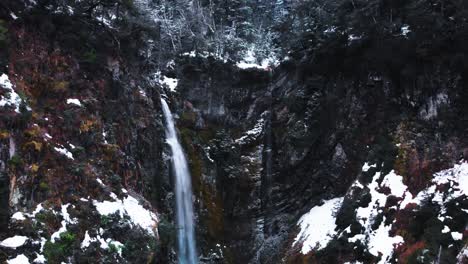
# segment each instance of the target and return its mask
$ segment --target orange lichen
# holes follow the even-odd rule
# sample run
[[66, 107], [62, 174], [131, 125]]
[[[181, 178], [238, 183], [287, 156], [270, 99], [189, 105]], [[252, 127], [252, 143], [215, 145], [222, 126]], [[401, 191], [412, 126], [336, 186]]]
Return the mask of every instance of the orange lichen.
[[57, 81], [53, 83], [52, 88], [55, 92], [65, 92], [68, 88], [70, 84], [66, 81]]
[[30, 168], [31, 172], [36, 173], [37, 173], [39, 169], [39, 165], [35, 163], [33, 164], [32, 164]]
[[83, 120], [80, 126], [80, 132], [88, 132], [95, 128], [97, 125], [97, 121], [94, 119]]
[[10, 137], [10, 133], [7, 131], [0, 131], [0, 139], [5, 139]]
[[25, 136], [32, 138], [36, 138], [37, 137], [41, 134], [41, 130], [39, 126], [33, 126], [28, 129], [24, 131]]
[[43, 144], [40, 142], [36, 141], [32, 140], [34, 141], [27, 142], [24, 146], [25, 149], [32, 149], [38, 152], [40, 152], [42, 149]]

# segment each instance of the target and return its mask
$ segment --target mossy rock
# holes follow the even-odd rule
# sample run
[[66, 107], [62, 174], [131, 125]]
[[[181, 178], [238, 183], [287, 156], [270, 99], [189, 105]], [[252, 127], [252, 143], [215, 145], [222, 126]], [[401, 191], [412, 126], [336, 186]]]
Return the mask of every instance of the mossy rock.
[[7, 25], [5, 21], [0, 19], [0, 47], [4, 45], [6, 43], [8, 35], [8, 29]]
[[64, 92], [68, 90], [69, 88], [70, 83], [66, 81], [55, 81], [52, 86], [52, 90], [56, 92]]
[[24, 146], [25, 149], [32, 149], [38, 152], [40, 152], [42, 150], [43, 144], [40, 142], [36, 141], [32, 140], [34, 141], [27, 142]]
[[13, 157], [8, 161], [10, 166], [15, 167], [20, 166], [24, 163], [23, 162], [20, 156], [16, 155], [13, 155], [15, 156], [11, 156]]
[[76, 240], [76, 235], [70, 232], [65, 232], [60, 234], [60, 239], [54, 243], [50, 240], [45, 243], [43, 252], [46, 259], [48, 263], [60, 263], [65, 260], [71, 255], [74, 244], [80, 241]]
[[36, 126], [32, 126], [32, 127], [24, 131], [24, 135], [27, 137], [32, 138], [36, 138], [40, 136], [41, 132], [41, 131], [40, 127]]
[[39, 183], [39, 189], [43, 191], [48, 191], [49, 189], [49, 187], [47, 183], [42, 181]]
[[10, 133], [7, 131], [4, 130], [0, 131], [0, 140], [3, 139], [9, 138], [10, 137]]
[[95, 120], [93, 119], [83, 120], [80, 126], [80, 131], [83, 132], [88, 132], [92, 130], [97, 126], [98, 122]]

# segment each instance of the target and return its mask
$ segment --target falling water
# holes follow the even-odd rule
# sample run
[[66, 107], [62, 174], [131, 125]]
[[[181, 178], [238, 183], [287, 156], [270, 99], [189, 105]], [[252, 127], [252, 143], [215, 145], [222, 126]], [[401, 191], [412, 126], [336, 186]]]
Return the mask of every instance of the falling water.
[[196, 248], [194, 234], [194, 217], [192, 199], [191, 177], [188, 168], [188, 164], [181, 145], [178, 140], [172, 115], [168, 106], [165, 100], [161, 98], [162, 107], [166, 122], [166, 139], [172, 150], [172, 164], [175, 174], [176, 219], [177, 220], [178, 250], [178, 258], [179, 264], [192, 264], [197, 263], [196, 252]]

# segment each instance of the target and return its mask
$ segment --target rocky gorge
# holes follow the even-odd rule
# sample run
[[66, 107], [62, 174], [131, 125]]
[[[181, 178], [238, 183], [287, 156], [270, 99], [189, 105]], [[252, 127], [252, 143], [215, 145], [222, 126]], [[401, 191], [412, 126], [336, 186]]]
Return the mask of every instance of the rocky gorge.
[[[165, 1], [24, 1], [0, 2], [0, 202], [0, 261], [10, 263], [178, 263], [175, 183], [175, 169], [171, 167], [172, 151], [166, 139], [161, 97], [166, 99], [175, 119], [178, 136], [188, 162], [192, 185], [198, 263], [468, 263], [467, 232], [468, 210], [468, 103], [466, 49], [468, 33], [465, 4], [460, 1], [399, 1], [330, 1], [337, 7], [324, 10], [333, 20], [310, 23], [310, 29], [293, 38], [296, 29], [289, 31], [290, 43], [281, 38], [276, 39], [287, 51], [274, 63], [266, 54], [266, 63], [236, 57], [235, 52], [216, 53], [210, 49], [211, 38], [201, 40], [165, 35], [165, 21], [150, 27], [151, 14], [156, 14]], [[190, 1], [192, 9], [213, 7], [203, 2]], [[209, 34], [192, 26], [194, 36]], [[287, 11], [299, 14], [302, 6]], [[215, 8], [228, 9], [215, 1]], [[322, 17], [310, 12], [305, 17]], [[281, 8], [290, 8], [285, 0]], [[303, 1], [308, 4], [321, 1]]]

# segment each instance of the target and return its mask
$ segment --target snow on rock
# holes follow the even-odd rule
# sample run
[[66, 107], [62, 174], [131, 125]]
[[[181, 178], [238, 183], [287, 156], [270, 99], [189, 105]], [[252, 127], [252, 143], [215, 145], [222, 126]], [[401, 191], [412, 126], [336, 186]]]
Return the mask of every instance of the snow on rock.
[[468, 260], [468, 244], [466, 244], [462, 249], [457, 256], [457, 259], [458, 263], [465, 263], [462, 261], [464, 261]]
[[145, 91], [140, 87], [139, 87], [138, 91], [141, 96], [143, 97], [147, 97], [147, 95]]
[[9, 78], [6, 74], [2, 74], [1, 76], [0, 74], [0, 87], [5, 89], [9, 91], [8, 92], [5, 96], [0, 96], [0, 106], [3, 107], [8, 105], [9, 106], [13, 106], [15, 111], [15, 112], [20, 113], [20, 105], [22, 100], [21, 99], [19, 95], [14, 91], [13, 86]]
[[380, 254], [382, 254], [380, 261], [377, 263], [381, 264], [388, 263], [388, 259], [393, 254], [394, 246], [399, 244], [404, 243], [403, 237], [397, 236], [391, 237], [389, 234], [392, 225], [385, 226], [384, 221], [385, 223], [385, 216], [384, 219], [377, 230], [368, 233], [368, 245], [369, 251], [372, 255], [377, 256]]
[[[124, 247], [124, 246], [121, 242], [113, 240], [109, 238], [107, 240], [106, 238], [105, 244], [107, 247], [108, 249], [111, 245], [116, 248], [117, 252], [117, 253], [121, 258], [122, 254], [122, 250]], [[101, 248], [103, 245], [104, 244], [101, 244]]]
[[111, 245], [115, 247], [119, 256], [122, 256], [122, 250], [124, 246], [121, 242], [110, 239], [112, 238], [108, 238], [105, 240], [99, 235], [96, 236], [98, 237], [90, 237], [88, 231], [85, 231], [85, 236], [81, 244], [81, 249], [85, 249], [88, 248], [91, 243], [95, 242], [99, 242], [102, 249], [108, 249]]
[[85, 234], [85, 236], [81, 244], [81, 248], [84, 249], [88, 247], [89, 247], [89, 246], [92, 242], [96, 242], [98, 240], [95, 238], [91, 238], [89, 235], [88, 231], [86, 231]]
[[67, 149], [63, 147], [61, 148], [57, 147], [54, 147], [55, 150], [60, 153], [64, 155], [68, 158], [74, 160], [73, 154]]
[[[398, 175], [392, 170], [390, 173], [384, 176], [381, 185], [377, 184], [381, 176], [381, 172], [376, 172], [371, 183], [367, 186], [370, 190], [371, 200], [369, 204], [365, 207], [359, 207], [356, 211], [356, 217], [365, 230], [363, 234], [358, 234], [353, 237], [349, 238], [348, 242], [355, 242], [359, 240], [367, 242], [369, 251], [372, 255], [377, 256], [382, 255], [379, 263], [387, 263], [387, 259], [392, 255], [395, 245], [405, 242], [401, 236], [390, 236], [389, 233], [392, 225], [385, 225], [385, 216], [379, 226], [376, 230], [373, 230], [374, 220], [380, 213], [380, 208], [384, 207], [386, 203], [388, 195], [380, 192], [380, 187], [385, 187], [389, 188], [392, 195], [399, 197], [403, 197], [407, 192], [407, 188], [403, 183], [403, 177]], [[367, 162], [362, 168], [366, 167]]]
[[183, 56], [193, 57], [191, 58], [196, 57], [196, 51], [192, 50], [193, 51], [183, 53], [182, 56]]
[[26, 219], [23, 213], [21, 212], [17, 212], [15, 213], [11, 216], [12, 221], [13, 220], [18, 221], [22, 221]]
[[450, 228], [449, 227], [445, 225], [442, 231], [440, 232], [445, 233], [446, 233], [450, 232]]
[[348, 37], [348, 44], [350, 44], [355, 41], [360, 40], [361, 40], [363, 36], [356, 35], [352, 34], [351, 33]]
[[46, 263], [46, 260], [44, 255], [38, 254], [36, 252], [37, 256], [33, 261], [33, 263]]
[[102, 187], [106, 187], [106, 186], [100, 178], [96, 178], [96, 180]]
[[76, 224], [77, 222], [77, 220], [75, 219], [71, 219], [69, 214], [67, 210], [70, 205], [71, 204], [66, 204], [61, 206], [61, 214], [63, 218], [62, 222], [61, 220], [61, 225], [60, 229], [52, 234], [51, 238], [51, 242], [54, 243], [55, 243], [56, 240], [59, 239], [61, 234], [67, 231], [67, 224]]
[[68, 99], [67, 99], [66, 103], [68, 104], [72, 104], [78, 106], [80, 106], [81, 108], [82, 105], [79, 99], [76, 99], [70, 98]]
[[257, 59], [253, 50], [254, 49], [249, 49], [246, 53], [242, 61], [238, 62], [236, 66], [241, 69], [246, 69], [255, 68], [265, 70], [269, 70], [269, 68], [276, 66], [280, 63], [279, 62], [276, 58], [273, 57], [265, 59], [262, 60], [261, 64], [257, 64]]
[[328, 242], [332, 239], [335, 234], [336, 225], [334, 212], [341, 206], [343, 199], [342, 197], [325, 201], [323, 205], [314, 207], [306, 214], [301, 217], [298, 223], [300, 226], [300, 232], [296, 237], [293, 246], [298, 242], [302, 242], [302, 248], [301, 250], [302, 254], [306, 254], [314, 249], [321, 249], [327, 246]]
[[166, 76], [162, 76], [162, 78], [161, 83], [166, 85], [168, 86], [170, 90], [174, 92], [178, 84], [178, 79], [172, 78], [170, 78]]
[[46, 133], [44, 134], [45, 138], [46, 141], [53, 138], [52, 137], [50, 134]]
[[[205, 58], [211, 57], [216, 59], [220, 61], [222, 61], [226, 63], [228, 60], [228, 58], [226, 57], [221, 56], [218, 54], [210, 52], [204, 51], [199, 51], [197, 52], [193, 50], [192, 51], [181, 54], [181, 56], [184, 56], [192, 58], [198, 57], [207, 59]], [[167, 68], [173, 68], [175, 63], [172, 61], [171, 61], [167, 64]]]
[[252, 138], [254, 139], [261, 135], [264, 125], [265, 120], [264, 122], [263, 116], [262, 118], [260, 118], [252, 129], [245, 132], [244, 131], [244, 135], [238, 139], [237, 139], [234, 141], [238, 144], [243, 144], [247, 142], [249, 138], [250, 139]]
[[23, 254], [22, 254], [12, 259], [8, 260], [7, 261], [8, 264], [28, 264], [30, 263], [28, 258]]
[[452, 235], [453, 240], [462, 240], [463, 238], [463, 234], [459, 232], [451, 232], [451, 237]]
[[138, 202], [133, 196], [127, 196], [124, 200], [108, 201], [99, 202], [95, 200], [93, 202], [98, 212], [102, 215], [108, 215], [116, 213], [119, 213], [122, 218], [126, 214], [129, 216], [133, 224], [137, 225], [146, 230], [151, 234], [155, 235], [154, 234], [153, 228], [155, 228], [158, 220], [156, 215], [152, 212], [146, 209], [141, 205]]
[[448, 93], [442, 92], [434, 96], [431, 96], [426, 102], [420, 109], [419, 111], [419, 115], [422, 119], [426, 120], [430, 120], [435, 118], [438, 116], [439, 110], [441, 106], [449, 103], [449, 98], [447, 94]]
[[[441, 214], [445, 214], [445, 208], [444, 204], [463, 195], [468, 195], [468, 162], [463, 161], [459, 164], [455, 164], [454, 167], [435, 173], [430, 186], [417, 194], [413, 199], [405, 199], [402, 203], [401, 208], [403, 208], [408, 204], [412, 203], [417, 204], [421, 204], [421, 202], [427, 199], [430, 199], [441, 207]], [[446, 193], [439, 190], [436, 186], [448, 184], [450, 186]]]
[[366, 162], [362, 167], [362, 171], [365, 172], [366, 172], [371, 168], [375, 168], [376, 166], [376, 164], [370, 165]]
[[153, 78], [154, 82], [157, 84], [165, 86], [167, 86], [173, 93], [176, 89], [178, 84], [178, 79], [174, 78], [172, 78], [162, 75], [163, 74], [159, 71], [158, 71], [154, 73]]
[[35, 215], [37, 214], [44, 209], [42, 205], [42, 203], [39, 203], [36, 207], [36, 208], [32, 213], [30, 216], [33, 217], [37, 216]]
[[2, 247], [15, 248], [20, 247], [24, 245], [28, 239], [28, 237], [24, 236], [13, 236], [15, 237], [10, 237], [0, 242], [0, 246]]
[[407, 190], [407, 186], [403, 183], [403, 177], [398, 175], [392, 170], [388, 175], [386, 175], [381, 184], [381, 186], [384, 186], [390, 188], [391, 192], [391, 194], [396, 196], [399, 197], [403, 197], [403, 196]]
[[407, 35], [412, 31], [409, 29], [409, 25], [403, 25], [401, 28], [401, 35], [407, 37]]
[[[435, 173], [430, 186], [413, 197], [403, 182], [403, 177], [392, 171], [382, 178], [381, 172], [376, 172], [373, 177], [372, 182], [367, 185], [372, 199], [366, 207], [360, 207], [356, 209], [356, 218], [364, 228], [364, 232], [347, 239], [352, 243], [360, 241], [366, 244], [370, 253], [375, 256], [381, 255], [379, 263], [388, 263], [390, 257], [392, 256], [395, 246], [405, 242], [401, 236], [393, 236], [388, 235], [393, 225], [385, 225], [386, 219], [384, 215], [378, 228], [373, 231], [372, 226], [375, 226], [375, 221], [382, 212], [382, 208], [386, 206], [387, 196], [392, 195], [401, 198], [396, 207], [397, 211], [403, 209], [410, 203], [419, 204], [423, 201], [429, 199], [434, 203], [441, 207], [441, 212], [438, 219], [443, 222], [445, 218], [445, 204], [450, 201], [468, 193], [468, 163], [463, 161], [459, 164], [457, 164], [452, 168]], [[441, 232], [450, 234], [454, 240], [459, 240], [463, 239], [463, 234], [459, 232], [451, 232], [450, 226], [445, 225]], [[372, 167], [365, 163], [362, 170], [367, 171]], [[437, 188], [442, 185], [448, 186], [448, 190], [442, 191], [447, 188]], [[381, 178], [381, 184], [378, 183]], [[388, 189], [391, 193], [387, 193]]]
[[468, 195], [468, 162], [464, 161], [459, 164], [457, 164], [452, 168], [445, 170], [439, 172], [434, 175], [433, 182], [438, 185], [450, 183], [450, 189], [452, 192], [451, 199], [456, 198], [462, 195]]
[[18, 19], [18, 17], [15, 13], [11, 12], [10, 11], [10, 15], [14, 20]]

